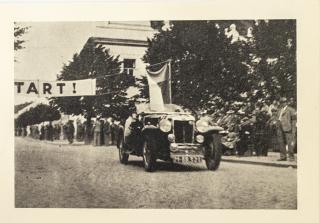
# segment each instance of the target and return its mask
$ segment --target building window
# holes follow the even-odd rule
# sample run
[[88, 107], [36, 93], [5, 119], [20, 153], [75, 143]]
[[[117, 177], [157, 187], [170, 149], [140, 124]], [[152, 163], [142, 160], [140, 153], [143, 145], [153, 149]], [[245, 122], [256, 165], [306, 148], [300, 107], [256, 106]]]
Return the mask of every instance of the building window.
[[129, 75], [133, 75], [133, 70], [134, 72], [136, 60], [134, 59], [124, 59], [123, 62], [124, 73]]

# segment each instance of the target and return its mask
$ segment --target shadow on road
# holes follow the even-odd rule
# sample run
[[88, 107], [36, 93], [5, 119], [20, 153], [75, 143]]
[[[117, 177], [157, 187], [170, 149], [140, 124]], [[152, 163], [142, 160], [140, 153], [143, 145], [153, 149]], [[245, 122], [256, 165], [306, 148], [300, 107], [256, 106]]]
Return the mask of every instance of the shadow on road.
[[[204, 165], [204, 163], [198, 164], [196, 164], [200, 166], [195, 166], [195, 164], [191, 165], [185, 165], [176, 163], [164, 162], [158, 161], [156, 171], [161, 171], [180, 172], [184, 172], [203, 171], [207, 171], [207, 169], [199, 165]], [[141, 161], [133, 160], [131, 161], [129, 160], [127, 165], [129, 165], [143, 168], [143, 162]]]

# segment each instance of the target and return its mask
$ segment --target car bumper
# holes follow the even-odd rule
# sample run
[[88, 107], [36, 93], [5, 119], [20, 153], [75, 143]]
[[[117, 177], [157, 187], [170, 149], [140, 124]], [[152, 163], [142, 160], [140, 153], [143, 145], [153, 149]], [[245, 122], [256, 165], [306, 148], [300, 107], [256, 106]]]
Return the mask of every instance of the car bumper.
[[170, 146], [170, 157], [173, 161], [182, 162], [200, 162], [204, 157], [203, 146], [200, 144], [185, 144], [171, 143]]

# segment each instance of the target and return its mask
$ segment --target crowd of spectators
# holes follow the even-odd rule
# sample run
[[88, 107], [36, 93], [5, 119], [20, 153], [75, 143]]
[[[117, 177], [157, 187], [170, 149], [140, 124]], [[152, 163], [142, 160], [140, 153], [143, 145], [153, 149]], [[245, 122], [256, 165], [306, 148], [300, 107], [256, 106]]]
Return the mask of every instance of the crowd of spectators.
[[241, 156], [246, 155], [267, 156], [269, 151], [280, 151], [281, 156], [279, 160], [286, 160], [288, 154], [290, 159], [294, 159], [293, 152], [296, 152], [296, 139], [297, 135], [296, 122], [296, 105], [293, 99], [288, 100], [284, 97], [279, 100], [275, 100], [271, 102], [261, 100], [253, 104], [249, 102], [245, 103], [237, 102], [231, 103], [227, 103], [219, 109], [216, 109], [211, 115], [204, 112], [203, 116], [208, 116], [212, 123], [220, 126], [224, 128], [222, 132], [222, 150], [225, 155], [237, 155]]
[[[52, 125], [52, 122], [47, 122], [49, 123], [44, 123], [32, 125], [24, 127], [17, 127], [15, 130], [15, 136], [20, 136], [24, 137], [28, 136], [35, 139], [42, 140], [52, 141], [55, 140], [59, 140], [61, 135], [61, 128], [61, 124], [56, 124]], [[67, 125], [62, 125], [62, 126], [66, 126]]]
[[91, 129], [90, 130], [85, 136], [87, 143], [91, 143], [95, 146], [99, 146], [106, 145], [104, 146], [112, 145], [116, 145], [117, 143], [117, 136], [119, 132], [120, 124], [120, 122], [115, 120], [111, 118], [102, 118], [98, 115], [95, 120], [90, 123], [90, 125], [86, 125], [86, 123], [82, 124], [86, 127]]
[[[269, 151], [277, 152], [280, 151], [280, 160], [286, 160], [289, 154], [289, 159], [293, 159], [293, 153], [296, 152], [297, 141], [296, 114], [296, 104], [294, 99], [288, 100], [284, 97], [279, 100], [268, 101], [260, 100], [254, 104], [250, 102], [229, 102], [225, 103], [219, 108], [213, 107], [212, 113], [204, 111], [199, 115], [207, 117], [211, 124], [220, 126], [224, 128], [222, 132], [222, 151], [224, 155], [235, 155], [242, 156], [246, 155], [267, 156]], [[78, 141], [96, 146], [109, 145], [115, 145], [117, 141], [117, 137], [120, 125], [120, 122], [110, 118], [104, 118], [97, 116], [89, 123], [78, 120], [74, 123], [71, 119], [65, 124], [53, 124], [50, 122], [24, 127], [19, 127], [15, 129], [15, 136], [29, 136], [35, 139], [52, 141], [61, 139], [68, 140], [69, 143], [73, 143], [74, 137]]]
[[82, 122], [78, 119], [75, 124], [74, 121], [70, 120], [64, 124], [60, 123], [52, 124], [52, 122], [43, 123], [24, 127], [15, 127], [15, 136], [19, 136], [24, 137], [28, 136], [35, 139], [42, 140], [50, 141], [57, 140], [67, 140], [70, 144], [74, 142], [74, 140], [88, 144], [93, 144], [94, 146], [111, 145], [115, 145], [117, 141], [116, 137], [119, 129], [119, 123], [111, 118], [103, 118], [97, 117], [95, 121], [91, 119], [91, 122], [87, 124], [87, 121]]

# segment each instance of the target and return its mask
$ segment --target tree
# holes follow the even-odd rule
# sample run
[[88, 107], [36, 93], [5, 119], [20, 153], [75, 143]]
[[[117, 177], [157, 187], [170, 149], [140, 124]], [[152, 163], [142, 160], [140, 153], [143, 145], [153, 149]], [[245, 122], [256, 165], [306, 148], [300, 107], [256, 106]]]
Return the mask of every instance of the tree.
[[23, 43], [26, 41], [20, 38], [27, 32], [30, 27], [24, 27], [20, 26], [16, 23], [14, 23], [15, 27], [14, 25], [14, 50], [16, 51], [24, 48], [23, 45]]
[[29, 125], [39, 124], [40, 123], [46, 121], [52, 121], [60, 119], [61, 117], [60, 113], [56, 107], [44, 104], [40, 104], [36, 106], [21, 114], [16, 120], [16, 125], [21, 127], [25, 127]]
[[[217, 106], [221, 107], [230, 102], [241, 101], [248, 101], [253, 103], [261, 99], [271, 99], [281, 96], [296, 97], [296, 37], [295, 20], [272, 20], [268, 21], [238, 20], [220, 21], [171, 21], [170, 30], [162, 30], [157, 27], [158, 32], [153, 38], [148, 40], [148, 49], [143, 59], [146, 63], [153, 64], [170, 59], [172, 60], [172, 82], [173, 102], [195, 110], [210, 110]], [[148, 97], [147, 87], [143, 87], [140, 92], [141, 97]], [[145, 86], [147, 80], [141, 79], [140, 85]], [[156, 70], [160, 69], [160, 65], [151, 68]]]
[[154, 29], [160, 31], [161, 31], [161, 30], [164, 25], [164, 21], [160, 20], [158, 21], [150, 21], [150, 26]]
[[[232, 100], [240, 98], [240, 93], [250, 91], [251, 87], [249, 69], [247, 64], [248, 58], [248, 52], [250, 45], [244, 41], [240, 41], [233, 43], [226, 37], [224, 29], [232, 24], [232, 21], [228, 22], [224, 21], [171, 21], [171, 30], [162, 30], [154, 36], [154, 38], [148, 41], [149, 46], [143, 59], [146, 63], [153, 64], [169, 59], [172, 59], [172, 84], [173, 102], [189, 108], [193, 110], [204, 109], [210, 109], [211, 105], [215, 103], [212, 99], [216, 97], [220, 98], [225, 101]], [[146, 97], [144, 88], [141, 92], [141, 97]], [[152, 68], [159, 69], [159, 65]]]
[[296, 98], [296, 20], [262, 20], [257, 22], [255, 26], [253, 26], [254, 44], [254, 53], [259, 60], [259, 62], [255, 64], [255, 72], [259, 74], [260, 80], [263, 84], [262, 90], [264, 95], [268, 95], [272, 98], [276, 98], [279, 96], [285, 96], [291, 98]]
[[127, 97], [127, 88], [134, 84], [134, 77], [130, 75], [121, 74], [121, 62], [118, 56], [116, 57], [110, 55], [108, 50], [102, 46], [89, 42], [79, 54], [75, 54], [70, 62], [64, 65], [60, 74], [57, 78], [59, 80], [76, 80], [90, 78], [96, 78], [97, 87], [95, 96], [73, 97], [66, 97], [54, 98], [50, 101], [57, 105], [61, 111], [67, 114], [79, 115], [80, 114], [84, 115], [87, 119], [88, 125], [92, 117], [97, 115], [110, 116], [117, 118], [124, 117], [129, 114], [129, 100]]

